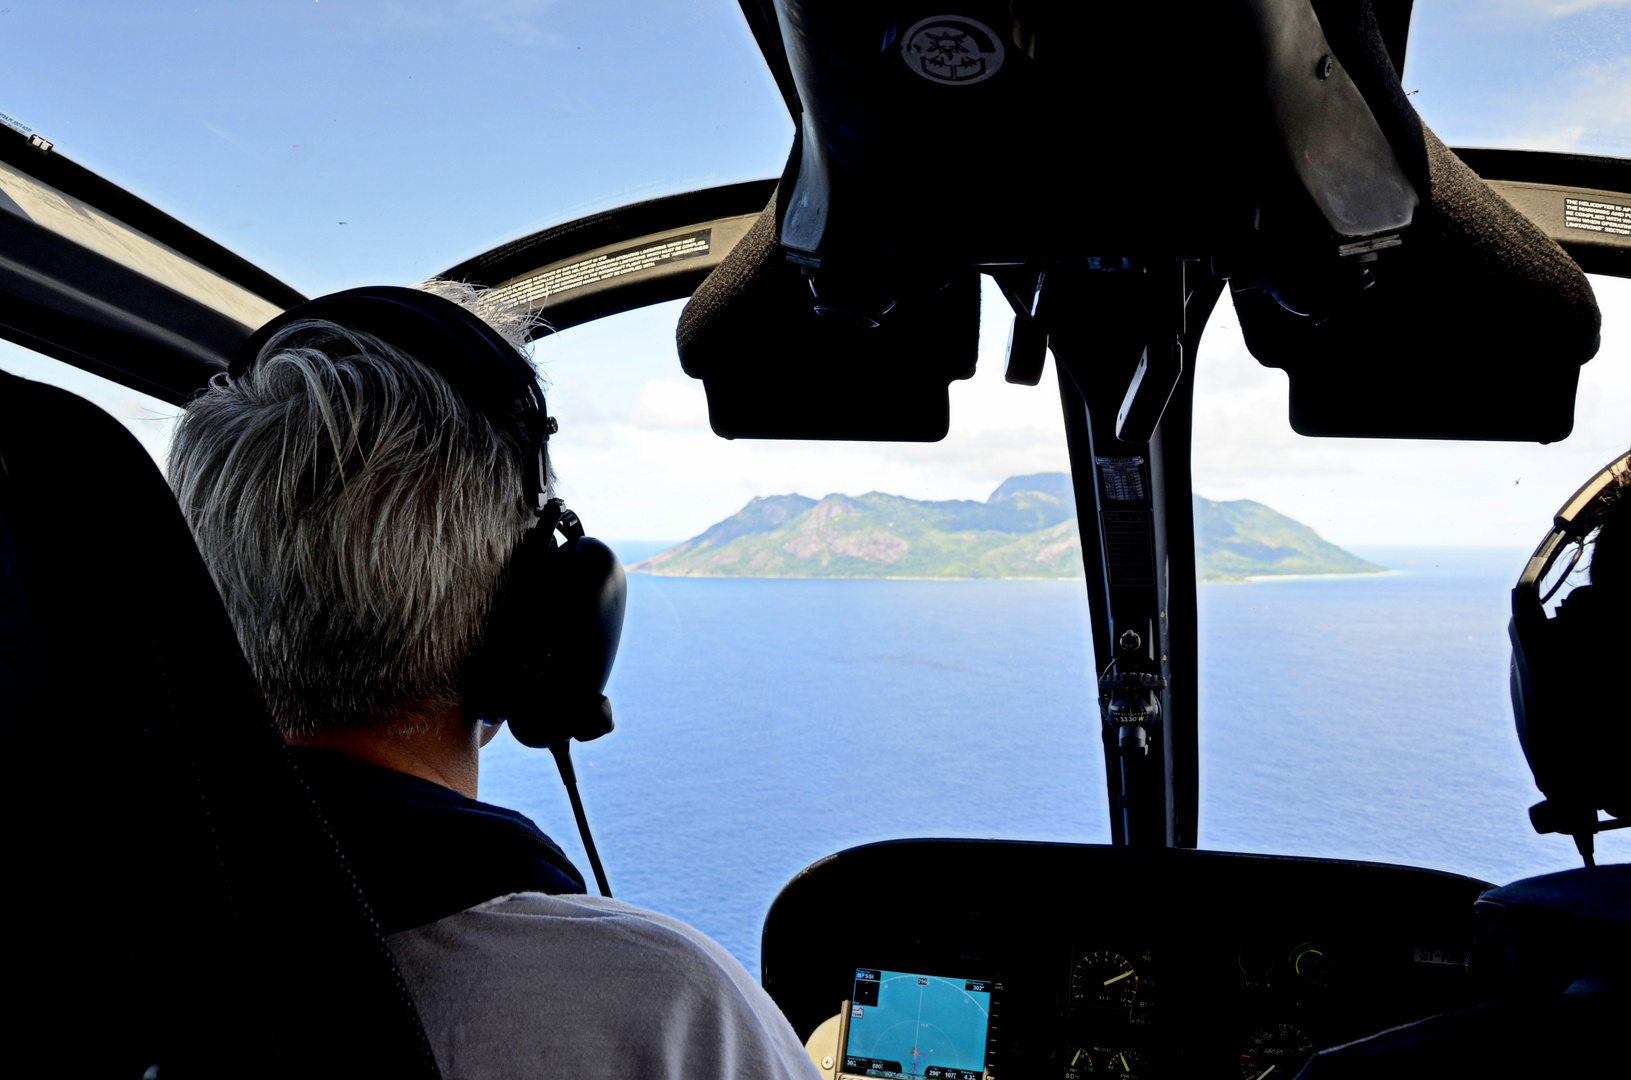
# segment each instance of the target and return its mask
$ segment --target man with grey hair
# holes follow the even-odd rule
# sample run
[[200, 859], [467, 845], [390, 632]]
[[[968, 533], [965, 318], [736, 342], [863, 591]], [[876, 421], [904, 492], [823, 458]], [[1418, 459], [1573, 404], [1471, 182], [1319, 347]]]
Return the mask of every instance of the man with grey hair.
[[[357, 874], [412, 994], [443, 1075], [454, 1077], [811, 1077], [815, 1071], [784, 1017], [744, 969], [716, 943], [674, 919], [585, 892], [583, 875], [529, 818], [476, 800], [480, 748], [495, 731], [474, 714], [471, 682], [507, 568], [551, 482], [550, 466], [514, 414], [453, 383], [479, 363], [520, 364], [529, 385], [532, 373], [520, 355], [529, 323], [467, 287], [435, 282], [421, 293], [387, 289], [402, 315], [356, 320], [286, 314], [250, 360], [195, 399], [175, 430], [169, 477], [275, 718]], [[347, 311], [339, 294], [309, 304], [313, 316]], [[452, 327], [446, 340], [422, 330]]]

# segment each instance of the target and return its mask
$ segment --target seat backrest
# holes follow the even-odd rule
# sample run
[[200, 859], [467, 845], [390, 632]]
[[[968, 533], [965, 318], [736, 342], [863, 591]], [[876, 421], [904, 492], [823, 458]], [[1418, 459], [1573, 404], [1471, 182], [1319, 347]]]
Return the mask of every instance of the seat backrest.
[[165, 480], [138, 442], [107, 414], [67, 392], [0, 374], [0, 728], [7, 778], [1, 786], [8, 880], [3, 896], [11, 986], [29, 991], [8, 1008], [7, 1058], [60, 1076], [438, 1076], [412, 1003], [360, 889], [274, 727], [214, 587]]
[[1577, 869], [1525, 879], [1483, 893], [1474, 905], [1481, 932], [1469, 962], [1469, 970], [1493, 996], [1515, 997], [1557, 994], [1572, 987], [1578, 992], [1611, 989], [1631, 992], [1631, 865], [1607, 865]]

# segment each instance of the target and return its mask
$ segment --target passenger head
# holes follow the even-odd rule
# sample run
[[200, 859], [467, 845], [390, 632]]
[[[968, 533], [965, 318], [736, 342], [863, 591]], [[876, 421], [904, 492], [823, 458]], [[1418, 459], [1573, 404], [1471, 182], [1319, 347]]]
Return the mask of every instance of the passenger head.
[[[1627, 453], [1601, 469], [1562, 506], [1513, 591], [1511, 692], [1519, 739], [1537, 785], [1547, 799], [1531, 808], [1530, 819], [1538, 831], [1571, 834], [1589, 863], [1600, 809], [1619, 819], [1631, 818], [1631, 701], [1618, 674], [1631, 647], [1631, 454]], [[1590, 550], [1589, 582], [1563, 592], [1585, 550]], [[1547, 614], [1547, 603], [1560, 595], [1554, 614]]]
[[[188, 407], [177, 428], [168, 461], [170, 480], [279, 726], [292, 739], [344, 728], [401, 726], [405, 735], [425, 716], [461, 707], [461, 680], [482, 635], [506, 562], [535, 515], [522, 505], [525, 448], [473, 409], [428, 365], [370, 335], [327, 321], [301, 320], [279, 329], [240, 377], [218, 376]], [[518, 348], [526, 341], [529, 318], [494, 304], [469, 286], [433, 282], [426, 287], [473, 310]]]

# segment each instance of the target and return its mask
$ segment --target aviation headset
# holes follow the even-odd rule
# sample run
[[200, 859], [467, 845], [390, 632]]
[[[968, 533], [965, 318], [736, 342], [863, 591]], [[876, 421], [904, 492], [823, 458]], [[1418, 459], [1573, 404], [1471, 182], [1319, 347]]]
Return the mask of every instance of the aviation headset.
[[[1519, 739], [1538, 787], [1547, 798], [1529, 810], [1536, 831], [1571, 834], [1588, 866], [1593, 864], [1593, 835], [1599, 831], [1631, 825], [1631, 686], [1623, 680], [1624, 658], [1631, 634], [1631, 593], [1608, 592], [1594, 564], [1593, 583], [1574, 587], [1549, 618], [1545, 606], [1564, 586], [1588, 545], [1594, 545], [1593, 559], [1604, 549], [1594, 544], [1606, 523], [1619, 532], [1631, 531], [1631, 456], [1628, 452], [1607, 465], [1571, 497], [1555, 515], [1552, 529], [1538, 546], [1513, 590], [1509, 635], [1512, 643], [1511, 694]], [[1616, 820], [1599, 821], [1598, 809], [1606, 810]]]
[[550, 748], [560, 768], [601, 892], [611, 895], [579, 799], [569, 753], [569, 740], [590, 741], [613, 730], [612, 710], [603, 692], [618, 649], [626, 600], [626, 581], [620, 561], [604, 543], [585, 535], [580, 519], [558, 499], [548, 499], [545, 454], [549, 437], [558, 428], [529, 362], [478, 316], [453, 302], [411, 287], [375, 286], [338, 292], [296, 305], [256, 330], [236, 355], [227, 374], [238, 378], [254, 364], [273, 335], [298, 320], [324, 320], [368, 334], [422, 362], [443, 377], [461, 399], [522, 451], [525, 468], [522, 504], [540, 518], [517, 545], [504, 574], [481, 647], [465, 679], [467, 707], [489, 725], [507, 721], [514, 736], [526, 746]]

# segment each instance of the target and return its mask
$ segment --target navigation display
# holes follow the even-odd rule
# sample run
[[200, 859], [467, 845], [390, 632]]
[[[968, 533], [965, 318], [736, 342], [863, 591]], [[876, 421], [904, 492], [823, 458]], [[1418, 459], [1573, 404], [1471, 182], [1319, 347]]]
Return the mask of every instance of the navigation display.
[[888, 1078], [924, 1077], [945, 1080], [985, 1080], [992, 1076], [989, 1057], [995, 1031], [993, 995], [1001, 986], [985, 979], [943, 977], [876, 969], [857, 968], [842, 1072], [852, 1075]]

